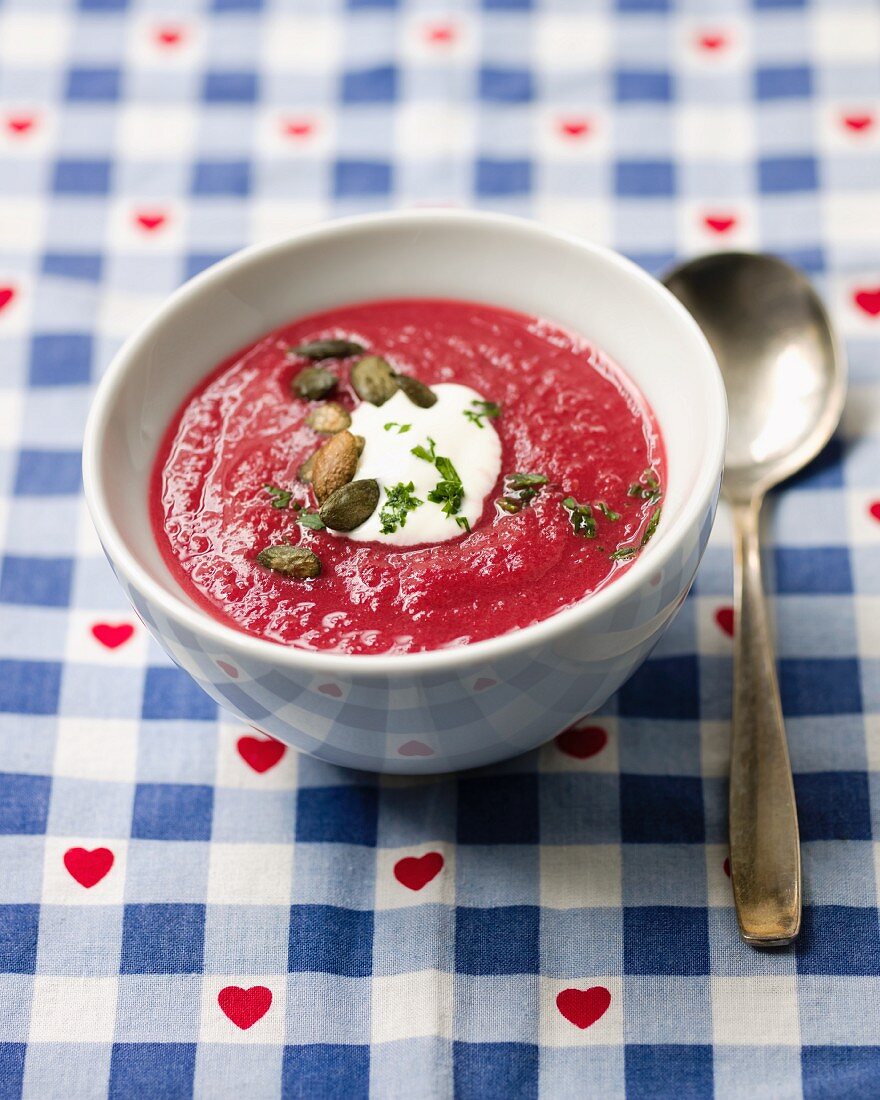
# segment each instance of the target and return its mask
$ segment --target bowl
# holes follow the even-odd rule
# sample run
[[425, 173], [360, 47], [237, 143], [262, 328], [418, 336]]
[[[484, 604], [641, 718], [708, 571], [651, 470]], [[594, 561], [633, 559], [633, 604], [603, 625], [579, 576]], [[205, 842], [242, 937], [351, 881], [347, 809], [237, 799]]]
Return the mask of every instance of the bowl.
[[[709, 345], [687, 312], [661, 285], [629, 261], [607, 249], [510, 217], [473, 212], [420, 210], [340, 220], [234, 254], [181, 287], [120, 349], [99, 386], [86, 428], [83, 475], [89, 508], [105, 553], [138, 615], [163, 648], [212, 698], [247, 724], [324, 761], [375, 771], [418, 773], [455, 770], [488, 764], [536, 747], [601, 706], [647, 657], [687, 594], [710, 533], [720, 484], [726, 436], [726, 405], [723, 385]], [[615, 360], [649, 399], [664, 437], [668, 462], [663, 521], [649, 546], [620, 578], [590, 598], [524, 629], [458, 648], [390, 656], [306, 651], [249, 636], [210, 617], [183, 593], [164, 563], [151, 531], [147, 492], [153, 458], [172, 415], [197, 382], [232, 352], [296, 317], [348, 303], [403, 295], [469, 299], [543, 316], [586, 337]]]

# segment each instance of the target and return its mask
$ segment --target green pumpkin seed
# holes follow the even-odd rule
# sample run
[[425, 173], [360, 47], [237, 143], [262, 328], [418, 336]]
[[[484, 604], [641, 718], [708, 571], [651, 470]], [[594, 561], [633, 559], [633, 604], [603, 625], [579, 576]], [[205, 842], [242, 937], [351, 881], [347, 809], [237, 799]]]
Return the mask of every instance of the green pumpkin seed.
[[352, 434], [347, 431], [342, 431], [331, 438], [316, 452], [312, 474], [312, 484], [319, 504], [330, 497], [337, 489], [351, 481], [355, 474], [358, 462], [358, 454], [357, 445]]
[[336, 388], [338, 384], [338, 378], [330, 372], [318, 367], [308, 367], [299, 372], [291, 381], [291, 389], [295, 395], [310, 400], [318, 400], [328, 397]]
[[317, 556], [307, 547], [281, 544], [265, 548], [257, 555], [257, 561], [266, 568], [298, 580], [318, 578], [321, 572], [321, 563]]
[[383, 404], [397, 391], [398, 386], [393, 369], [384, 358], [377, 356], [367, 356], [359, 361], [351, 370], [351, 383], [359, 397], [363, 400], [378, 406]]
[[403, 374], [396, 374], [395, 377], [398, 385], [412, 403], [421, 408], [428, 408], [433, 406], [438, 400], [437, 396], [428, 386], [417, 379]]
[[332, 435], [351, 427], [351, 418], [348, 412], [339, 404], [335, 402], [327, 402], [312, 410], [306, 420], [307, 425], [319, 433]]
[[317, 361], [332, 358], [344, 358], [364, 353], [365, 348], [361, 345], [350, 340], [329, 338], [311, 341], [289, 349], [291, 354]]
[[545, 475], [536, 473], [514, 473], [506, 479], [507, 487], [512, 490], [518, 491], [535, 487], [539, 487], [547, 484], [548, 479]]
[[378, 505], [380, 492], [377, 481], [373, 479], [364, 479], [351, 482], [337, 489], [321, 506], [319, 514], [326, 527], [332, 530], [346, 532], [353, 530], [369, 519]]

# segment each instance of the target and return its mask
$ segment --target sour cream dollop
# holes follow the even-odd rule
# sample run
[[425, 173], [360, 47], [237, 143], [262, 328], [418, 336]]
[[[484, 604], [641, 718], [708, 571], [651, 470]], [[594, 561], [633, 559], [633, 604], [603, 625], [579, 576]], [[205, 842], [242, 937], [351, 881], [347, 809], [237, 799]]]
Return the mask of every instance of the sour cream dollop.
[[[501, 470], [501, 442], [489, 416], [478, 415], [484, 408], [484, 398], [470, 387], [453, 383], [441, 383], [431, 387], [438, 400], [429, 409], [416, 406], [401, 390], [379, 407], [363, 401], [353, 412], [350, 431], [366, 440], [355, 479], [375, 478], [380, 487], [380, 503], [369, 519], [346, 536], [357, 541], [379, 541], [399, 546], [441, 542], [460, 536], [464, 530], [454, 516], [445, 514], [442, 505], [427, 498], [443, 478], [434, 463], [412, 453], [417, 445], [432, 453], [450, 460], [462, 482], [463, 494], [458, 512], [473, 527], [481, 516], [486, 496], [492, 491]], [[388, 499], [387, 490], [412, 483], [411, 496], [422, 502], [404, 514], [405, 522], [390, 533], [383, 533], [382, 510]]]

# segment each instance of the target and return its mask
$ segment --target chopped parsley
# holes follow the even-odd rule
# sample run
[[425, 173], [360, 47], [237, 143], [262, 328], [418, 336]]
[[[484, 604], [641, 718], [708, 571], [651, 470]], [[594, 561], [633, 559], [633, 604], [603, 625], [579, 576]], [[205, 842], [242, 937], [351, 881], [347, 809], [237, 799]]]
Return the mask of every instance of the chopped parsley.
[[442, 511], [447, 515], [452, 516], [460, 510], [464, 493], [462, 481], [450, 459], [438, 455], [435, 460], [435, 465], [442, 478], [428, 495], [428, 499], [433, 502], [442, 505]]
[[573, 497], [569, 496], [562, 501], [562, 505], [569, 513], [570, 520], [574, 533], [591, 539], [596, 537], [596, 523], [589, 504], [579, 504]]
[[434, 440], [428, 437], [428, 442], [430, 446], [430, 451], [419, 444], [411, 449], [411, 454], [419, 458], [432, 464], [436, 462], [435, 448], [436, 444]]
[[305, 510], [301, 510], [297, 517], [297, 522], [304, 527], [314, 530], [323, 530], [325, 525], [318, 512]]
[[405, 526], [407, 515], [416, 508], [421, 506], [424, 502], [413, 496], [414, 486], [412, 481], [406, 485], [401, 482], [392, 488], [385, 487], [386, 500], [380, 512], [381, 530], [382, 534], [390, 534]]
[[403, 434], [411, 430], [412, 424], [401, 424], [397, 422], [389, 422], [384, 425], [384, 431], [389, 431], [393, 428], [397, 428], [397, 435]]
[[644, 533], [640, 544], [642, 548], [648, 543], [654, 534], [661, 518], [662, 508], [658, 507], [652, 514]]
[[621, 518], [620, 514], [612, 509], [603, 501], [598, 501], [595, 505], [596, 510], [600, 512], [604, 517], [610, 521], [616, 521]]
[[463, 415], [471, 422], [481, 429], [484, 427], [484, 418], [495, 419], [501, 415], [501, 408], [497, 403], [481, 400], [475, 400], [470, 403], [474, 408], [469, 410], [464, 410]]
[[637, 547], [625, 546], [619, 548], [611, 553], [610, 557], [614, 560], [627, 560], [633, 557], [637, 552]]
[[468, 533], [470, 533], [471, 530], [469, 522], [466, 517], [462, 515], [459, 515], [455, 517], [457, 525]]
[[281, 510], [290, 506], [297, 508], [301, 506], [295, 501], [291, 505], [292, 491], [280, 488], [269, 483], [265, 483], [263, 487], [273, 499], [271, 505], [273, 508]]
[[656, 503], [660, 500], [662, 493], [656, 473], [651, 467], [644, 471], [639, 481], [630, 485], [627, 491], [628, 497], [637, 497], [652, 503]]

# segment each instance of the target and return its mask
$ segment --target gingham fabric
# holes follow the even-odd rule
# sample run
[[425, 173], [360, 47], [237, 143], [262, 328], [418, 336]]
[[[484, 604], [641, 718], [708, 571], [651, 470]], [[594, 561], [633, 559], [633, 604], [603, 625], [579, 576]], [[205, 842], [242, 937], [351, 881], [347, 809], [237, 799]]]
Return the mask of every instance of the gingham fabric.
[[[880, 1095], [880, 404], [880, 10], [874, 0], [488, 0], [478, 3], [407, 0], [1, 0], [0, 5], [0, 1080], [0, 1097], [103, 1097], [516, 1098], [865, 1097]], [[652, 270], [699, 250], [746, 245], [781, 252], [815, 277], [849, 346], [852, 390], [841, 432], [821, 458], [768, 505], [769, 577], [803, 840], [805, 919], [796, 949], [759, 954], [739, 944], [726, 869], [726, 756], [731, 684], [730, 533], [722, 515], [691, 597], [650, 661], [601, 713], [539, 752], [484, 772], [439, 779], [383, 779], [315, 763], [226, 718], [147, 637], [103, 562], [80, 497], [79, 448], [92, 386], [131, 327], [187, 276], [238, 247], [332, 215], [424, 203], [473, 204], [532, 217], [616, 246]]]

